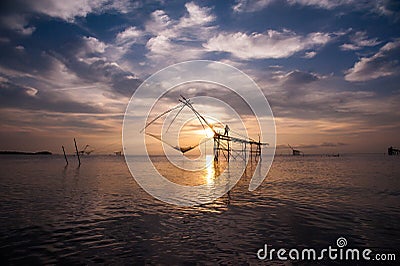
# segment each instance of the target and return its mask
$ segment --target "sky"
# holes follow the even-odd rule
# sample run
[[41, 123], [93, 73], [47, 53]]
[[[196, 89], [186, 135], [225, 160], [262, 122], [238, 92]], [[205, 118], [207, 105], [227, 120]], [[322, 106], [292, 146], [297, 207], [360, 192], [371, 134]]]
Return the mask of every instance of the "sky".
[[77, 138], [81, 146], [89, 144], [100, 154], [121, 150], [121, 129], [125, 110], [132, 93], [150, 75], [172, 64], [195, 59], [215, 60], [235, 66], [256, 81], [266, 96], [274, 114], [277, 131], [277, 153], [288, 153], [287, 143], [307, 153], [366, 152], [385, 152], [390, 145], [400, 148], [400, 2], [387, 0], [369, 1], [345, 0], [175, 1], [161, 1], [95, 0], [91, 1], [16, 0], [0, 2], [0, 150], [50, 151], [60, 153], [62, 144], [72, 151], [73, 137]]

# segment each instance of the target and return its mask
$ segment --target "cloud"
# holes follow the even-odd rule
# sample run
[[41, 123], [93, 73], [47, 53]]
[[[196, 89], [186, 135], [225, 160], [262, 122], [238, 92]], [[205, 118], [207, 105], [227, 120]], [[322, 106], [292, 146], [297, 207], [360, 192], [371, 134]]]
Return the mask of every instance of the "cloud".
[[249, 35], [241, 32], [233, 33], [221, 33], [211, 39], [203, 45], [208, 51], [227, 52], [238, 58], [247, 60], [252, 59], [283, 58], [289, 57], [298, 52], [309, 49], [322, 46], [328, 43], [332, 39], [329, 33], [316, 32], [307, 34], [306, 36], [301, 36], [289, 30], [277, 31], [273, 30], [269, 30], [264, 33], [253, 33]]
[[145, 34], [150, 36], [146, 44], [148, 50], [147, 57], [158, 64], [164, 64], [193, 59], [198, 59], [206, 52], [200, 43], [205, 42], [215, 31], [216, 27], [212, 25], [217, 18], [212, 13], [212, 9], [207, 7], [201, 7], [192, 2], [185, 3], [186, 12], [183, 16], [177, 19], [172, 19], [162, 10], [157, 10], [152, 13], [149, 20], [145, 23]]
[[310, 6], [325, 9], [332, 9], [339, 6], [344, 5], [348, 5], [353, 3], [356, 1], [348, 0], [287, 0], [288, 3], [293, 5], [296, 4], [304, 6]]
[[[147, 31], [155, 35], [159, 34], [158, 33], [166, 31], [174, 23], [166, 13], [162, 10], [155, 10], [151, 15], [151, 19], [145, 23], [146, 31]], [[172, 33], [173, 32], [169, 33], [172, 34]]]
[[60, 19], [72, 23], [74, 23], [77, 17], [86, 17], [87, 15], [92, 13], [97, 14], [114, 11], [120, 13], [126, 13], [140, 6], [139, 2], [132, 2], [128, 0], [71, 0], [67, 1], [49, 0], [37, 0], [33, 1], [25, 0], [20, 0], [8, 1], [2, 1], [2, 7], [5, 10], [0, 10], [0, 25], [6, 29], [11, 30], [21, 35], [31, 35], [36, 30], [35, 26], [30, 24], [30, 20], [33, 18], [37, 18], [41, 15], [45, 15], [54, 18]]
[[375, 1], [375, 5], [374, 10], [379, 14], [396, 17], [398, 19], [400, 16], [400, 2], [396, 0], [377, 0], [379, 1]]
[[133, 43], [140, 39], [145, 33], [137, 28], [138, 27], [130, 26], [123, 31], [118, 33], [116, 37], [116, 42], [119, 44]]
[[[356, 1], [348, 0], [286, 0], [285, 2], [291, 5], [295, 5], [308, 6], [325, 9], [332, 9], [339, 6], [352, 4]], [[278, 1], [276, 0], [238, 0], [234, 6], [232, 7], [235, 12], [251, 12], [258, 11], [267, 7], [273, 3]]]
[[381, 48], [377, 53], [370, 57], [364, 57], [354, 64], [354, 66], [345, 72], [345, 79], [352, 82], [365, 81], [376, 79], [382, 77], [390, 76], [394, 75], [399, 74], [400, 69], [399, 62], [398, 58], [400, 58], [400, 39], [396, 39], [395, 41], [389, 42]]
[[148, 56], [154, 58], [163, 58], [171, 54], [172, 53], [176, 52], [177, 45], [174, 44], [167, 36], [163, 35], [160, 35], [153, 37], [147, 42], [146, 47], [149, 51], [149, 52]]
[[23, 52], [19, 49], [12, 47], [4, 48], [1, 53], [0, 68], [0, 73], [12, 80], [18, 81], [18, 84], [36, 87], [43, 95], [44, 91], [56, 91], [61, 95], [65, 95], [78, 102], [82, 102], [82, 98], [78, 93], [74, 92], [76, 88], [80, 91], [85, 90], [85, 95], [104, 104], [108, 103], [108, 97], [122, 101], [131, 96], [134, 90], [141, 84], [141, 80], [133, 73], [124, 69], [117, 63], [107, 58], [107, 50], [110, 49], [110, 45], [103, 42], [92, 36], [85, 36], [81, 37], [72, 38], [66, 43], [53, 47], [51, 51], [29, 51]]
[[341, 84], [337, 84], [333, 76], [326, 76], [316, 73], [294, 70], [286, 72], [282, 70], [279, 71], [273, 71], [271, 76], [265, 81], [259, 83], [264, 84], [266, 88], [265, 92], [272, 107], [276, 117], [287, 117], [311, 120], [326, 117], [335, 117], [339, 119], [342, 117], [347, 116], [349, 111], [355, 111], [355, 105], [347, 105], [348, 102], [361, 101], [374, 98], [375, 94], [371, 92], [352, 91], [341, 88]]
[[47, 91], [40, 91], [37, 89], [32, 87], [16, 84], [9, 81], [4, 82], [0, 82], [0, 102], [2, 108], [8, 108], [17, 107], [18, 109], [33, 110], [44, 110], [57, 112], [78, 113], [98, 113], [102, 111], [99, 108], [87, 103], [79, 103], [71, 99], [66, 98], [65, 94], [61, 96], [60, 94], [54, 93]]
[[85, 17], [91, 13], [103, 13], [106, 11], [110, 11], [114, 10], [121, 13], [126, 13], [132, 8], [138, 7], [137, 3], [124, 0], [115, 1], [101, 0], [71, 0], [67, 1], [49, 0], [37, 0], [35, 1], [26, 1], [26, 4], [31, 6], [33, 10], [39, 13], [45, 14], [51, 17], [59, 18], [70, 22], [74, 21], [76, 17]]
[[[27, 121], [33, 121], [24, 131], [42, 130], [42, 122], [47, 124], [45, 129], [53, 135], [53, 125], [67, 131], [72, 128], [84, 135], [88, 127], [101, 129], [111, 127], [106, 117], [122, 113], [128, 98], [141, 82], [139, 77], [144, 77], [168, 64], [191, 59], [215, 59], [238, 66], [259, 83], [267, 95], [277, 119], [293, 121], [293, 126], [282, 134], [305, 134], [315, 136], [320, 133], [341, 135], [390, 128], [400, 120], [397, 106], [400, 96], [393, 91], [398, 78], [379, 80], [373, 83], [355, 84], [345, 82], [343, 78], [316, 73], [321, 64], [321, 60], [306, 60], [298, 58], [314, 58], [329, 43], [343, 36], [342, 49], [358, 50], [379, 45], [374, 54], [363, 55], [345, 75], [348, 80], [360, 80], [374, 77], [373, 71], [390, 75], [398, 73], [398, 49], [396, 45], [378, 50], [384, 44], [378, 44], [394, 31], [382, 29], [382, 35], [369, 36], [363, 31], [338, 33], [337, 25], [321, 25], [320, 32], [310, 32], [308, 27], [294, 31], [279, 28], [253, 33], [246, 30], [253, 25], [251, 14], [225, 14], [217, 18], [220, 8], [205, 7], [201, 2], [185, 2], [178, 8], [156, 4], [138, 4], [144, 7], [127, 15], [114, 14], [132, 11], [136, 4], [124, 7], [124, 1], [87, 1], [62, 3], [48, 0], [27, 1], [15, 0], [18, 11], [0, 11], [0, 25], [4, 36], [0, 37], [0, 97], [2, 121], [8, 121], [5, 126], [21, 126]], [[353, 1], [286, 1], [281, 6], [295, 10], [308, 6], [306, 13], [315, 12], [314, 7], [336, 11], [322, 13], [354, 12], [354, 23], [360, 23], [372, 18], [369, 23], [378, 22], [377, 27], [397, 25], [372, 14], [373, 9], [362, 12]], [[249, 115], [248, 109], [237, 100], [227, 96], [226, 92], [219, 89], [191, 91], [193, 95], [208, 95], [212, 92], [220, 99], [224, 99], [237, 108], [240, 114]], [[258, 11], [274, 1], [237, 1], [237, 12]], [[303, 142], [329, 146], [338, 144], [342, 137], [331, 139], [327, 137]], [[377, 1], [375, 5], [381, 7], [382, 14], [393, 15], [396, 8], [390, 8], [389, 1]], [[343, 60], [337, 59], [333, 65], [321, 68], [325, 71], [339, 68]], [[52, 30], [65, 31], [60, 38], [49, 38]], [[295, 55], [294, 59], [260, 61], [252, 59], [288, 58]], [[121, 118], [111, 124], [115, 131], [119, 131]], [[383, 96], [372, 87], [377, 84], [377, 88], [385, 88]], [[92, 17], [97, 21], [107, 18], [111, 20], [93, 24]], [[221, 22], [228, 17], [233, 18], [231, 22]], [[97, 16], [109, 11], [110, 15]], [[234, 16], [243, 16], [238, 21]], [[7, 116], [18, 111], [18, 115]], [[267, 64], [277, 64], [268, 68]]]
[[171, 39], [163, 35], [159, 35], [154, 37], [153, 37], [147, 42], [146, 47], [149, 52], [146, 54], [147, 58], [159, 63], [164, 64], [168, 64], [181, 61], [200, 58], [204, 54], [204, 50], [202, 48], [195, 46], [190, 46], [183, 44], [176, 43]]
[[104, 42], [99, 41], [97, 38], [90, 36], [88, 37], [83, 37], [84, 42], [85, 44], [86, 52], [89, 53], [104, 53], [107, 46]]
[[27, 17], [23, 15], [18, 14], [12, 14], [14, 15], [2, 16], [0, 19], [1, 24], [7, 28], [16, 32], [19, 34], [24, 35], [31, 35], [36, 29], [34, 26], [30, 25]]
[[313, 134], [320, 136], [327, 134], [331, 137], [330, 143], [333, 137], [338, 140], [342, 139], [345, 134], [347, 139], [351, 134], [356, 141], [361, 134], [377, 134], [381, 136], [387, 132], [400, 129], [400, 112], [397, 107], [400, 96], [399, 91], [390, 93], [385, 96], [372, 91], [355, 90], [354, 86], [333, 75], [326, 76], [316, 73], [297, 70], [285, 71], [285, 68], [273, 69], [263, 73], [264, 78], [258, 82], [269, 102], [274, 114], [281, 140], [291, 138], [295, 140], [300, 135], [303, 140], [309, 138], [305, 143], [313, 143], [315, 137], [307, 137]]
[[[376, 14], [398, 18], [399, 18], [400, 14], [400, 3], [395, 0], [386, 0], [368, 1], [346, 0], [285, 0], [285, 2], [290, 5], [295, 5], [304, 6], [321, 9], [332, 10], [336, 8], [345, 7], [349, 8], [349, 11], [357, 10], [361, 10], [375, 13]], [[237, 0], [232, 8], [234, 12], [256, 12], [266, 8], [270, 5], [279, 1], [277, 0]]]
[[73, 21], [77, 17], [86, 17], [87, 14], [92, 12], [96, 9], [98, 9], [103, 5], [104, 1], [100, 0], [88, 1], [83, 1], [75, 0], [67, 1], [45, 0], [32, 1], [31, 6], [36, 12], [45, 14], [52, 17], [60, 18], [67, 21]]
[[[62, 47], [53, 50], [47, 57], [54, 61], [49, 68], [51, 69], [50, 74], [45, 74], [42, 76], [50, 77], [57, 76], [61, 84], [64, 84], [65, 87], [81, 87], [87, 85], [95, 85], [97, 89], [102, 90], [103, 94], [115, 98], [114, 93], [124, 97], [129, 97], [142, 82], [134, 73], [124, 69], [116, 62], [108, 58], [108, 49], [113, 49], [112, 44], [107, 44], [92, 36], [85, 36], [77, 39], [71, 39], [69, 43]], [[73, 80], [72, 85], [68, 78]]]
[[93, 56], [89, 53], [83, 53], [79, 50], [75, 53], [78, 54], [80, 58], [74, 57], [71, 54], [62, 56], [60, 59], [67, 68], [79, 77], [86, 82], [91, 82], [103, 84], [103, 86], [109, 87], [111, 91], [126, 97], [130, 97], [135, 90], [141, 83], [142, 81], [129, 71], [124, 70], [118, 63], [109, 60], [105, 57], [101, 57]]
[[216, 17], [212, 13], [211, 8], [205, 7], [201, 7], [192, 2], [190, 2], [185, 4], [186, 12], [182, 17], [176, 20], [172, 19], [162, 10], [156, 10], [151, 15], [151, 19], [145, 23], [145, 27], [146, 31], [154, 36], [164, 36], [170, 39], [174, 39], [182, 41], [197, 39], [206, 39], [208, 30], [215, 29], [210, 25], [215, 21]]
[[178, 26], [180, 28], [197, 26], [206, 25], [214, 21], [216, 17], [211, 13], [211, 8], [205, 7], [201, 7], [192, 2], [190, 2], [185, 4], [185, 7], [187, 11], [187, 14], [180, 19]]
[[285, 85], [294, 85], [298, 86], [303, 84], [307, 84], [318, 80], [322, 77], [314, 73], [305, 72], [297, 70], [293, 70], [295, 71], [291, 71], [282, 77], [283, 80]]
[[232, 7], [235, 12], [253, 12], [262, 9], [266, 7], [275, 1], [276, 0], [261, 0], [257, 1], [249, 0], [238, 0], [234, 6]]
[[372, 47], [377, 45], [381, 43], [377, 38], [368, 39], [367, 33], [364, 31], [359, 31], [350, 37], [350, 43], [346, 43], [340, 46], [341, 50], [357, 50], [361, 49], [365, 47]]
[[308, 51], [310, 52], [305, 52], [304, 56], [302, 57], [309, 59], [315, 57], [317, 53], [314, 51]]
[[139, 1], [119, 0], [71, 0], [67, 1], [49, 0], [37, 0], [33, 1], [27, 0], [12, 0], [14, 1], [3, 0], [0, 12], [1, 14], [0, 19], [0, 24], [5, 28], [13, 31], [19, 34], [28, 36], [32, 34], [37, 28], [29, 22], [32, 18], [37, 18], [43, 15], [63, 20], [74, 24], [77, 17], [85, 17], [89, 14], [101, 14], [107, 12], [111, 12], [126, 13], [138, 8], [141, 5]]
[[17, 50], [21, 52], [23, 52], [25, 50], [24, 46], [20, 45], [18, 45], [14, 48]]

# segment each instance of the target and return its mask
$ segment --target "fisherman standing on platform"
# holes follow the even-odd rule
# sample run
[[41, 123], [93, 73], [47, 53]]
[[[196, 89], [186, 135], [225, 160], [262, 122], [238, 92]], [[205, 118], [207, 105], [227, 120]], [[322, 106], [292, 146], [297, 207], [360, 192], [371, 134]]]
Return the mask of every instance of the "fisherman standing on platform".
[[230, 129], [228, 125], [226, 125], [225, 128], [224, 135], [227, 136], [228, 136], [229, 132]]

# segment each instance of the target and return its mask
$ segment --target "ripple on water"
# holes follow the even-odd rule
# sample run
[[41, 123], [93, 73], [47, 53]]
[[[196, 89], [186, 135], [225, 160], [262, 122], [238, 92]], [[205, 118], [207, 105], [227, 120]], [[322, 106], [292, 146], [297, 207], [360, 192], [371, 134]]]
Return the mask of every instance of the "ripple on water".
[[2, 171], [0, 175], [0, 259], [9, 263], [40, 264], [53, 264], [61, 262], [77, 264], [109, 263], [118, 264], [129, 263], [148, 264], [166, 263], [175, 264], [189, 263], [212, 264], [253, 264], [258, 262], [254, 253], [266, 243], [275, 247], [286, 247], [307, 246], [324, 247], [334, 244], [338, 236], [344, 236], [352, 246], [387, 248], [396, 247], [399, 239], [400, 197], [400, 174], [398, 160], [381, 156], [346, 156], [337, 158], [315, 157], [277, 157], [267, 178], [257, 190], [250, 193], [247, 189], [251, 177], [245, 175], [232, 190], [229, 197], [225, 195], [211, 203], [193, 207], [179, 207], [163, 203], [154, 199], [141, 189], [130, 175], [122, 157], [84, 157], [82, 166], [78, 169], [72, 164], [64, 169], [63, 157], [53, 156], [44, 158], [3, 157]]

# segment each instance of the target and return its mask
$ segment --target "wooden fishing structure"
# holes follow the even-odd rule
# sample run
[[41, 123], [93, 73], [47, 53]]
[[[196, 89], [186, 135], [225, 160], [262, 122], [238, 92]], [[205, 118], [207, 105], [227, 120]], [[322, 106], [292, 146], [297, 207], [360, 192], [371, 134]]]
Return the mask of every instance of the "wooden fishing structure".
[[292, 155], [294, 156], [298, 156], [303, 155], [304, 157], [304, 153], [302, 151], [292, 148], [293, 147], [288, 144], [289, 147], [292, 151]]
[[[262, 146], [266, 146], [270, 144], [259, 141], [261, 140], [259, 135], [258, 141], [238, 133], [234, 133], [239, 137], [229, 135], [229, 131], [233, 132], [228, 125], [224, 125], [225, 127], [224, 133], [219, 131], [200, 113], [193, 107], [191, 100], [184, 97], [180, 94], [181, 98], [179, 100], [180, 104], [164, 112], [157, 116], [145, 125], [141, 132], [144, 132], [147, 127], [165, 115], [175, 110], [179, 110], [171, 122], [167, 129], [167, 132], [183, 108], [187, 107], [191, 110], [200, 122], [205, 131], [207, 127], [213, 131], [213, 137], [214, 144], [213, 146], [214, 160], [219, 161], [222, 155], [229, 162], [231, 158], [236, 159], [238, 156], [246, 160], [248, 156], [250, 160], [257, 160], [261, 159], [262, 151]], [[210, 139], [200, 142], [196, 145], [185, 147], [171, 145], [159, 136], [145, 132], [145, 134], [165, 143], [183, 154], [197, 147]], [[233, 144], [239, 144], [240, 148], [238, 149], [233, 147]]]

